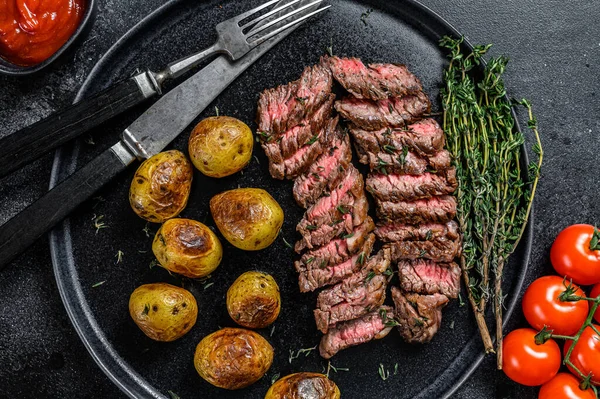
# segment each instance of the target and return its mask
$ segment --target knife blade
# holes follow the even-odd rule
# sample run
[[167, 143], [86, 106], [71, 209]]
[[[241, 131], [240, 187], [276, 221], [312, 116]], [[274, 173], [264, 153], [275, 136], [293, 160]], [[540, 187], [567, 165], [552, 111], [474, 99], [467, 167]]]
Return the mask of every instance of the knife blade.
[[11, 260], [21, 253], [55, 225], [62, 220], [78, 206], [111, 180], [137, 158], [146, 158], [159, 152], [187, 127], [221, 92], [254, 62], [298, 27], [304, 24], [299, 24], [277, 35], [253, 49], [243, 58], [233, 63], [224, 56], [220, 56], [168, 93], [152, 106], [124, 131], [121, 140], [60, 183], [42, 197], [0, 227], [0, 270], [7, 266]]

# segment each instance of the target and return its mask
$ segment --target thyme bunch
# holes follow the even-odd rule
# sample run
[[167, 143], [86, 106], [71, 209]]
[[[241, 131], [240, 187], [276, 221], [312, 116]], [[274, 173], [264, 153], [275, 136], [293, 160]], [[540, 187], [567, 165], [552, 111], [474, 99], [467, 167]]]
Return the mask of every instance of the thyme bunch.
[[541, 143], [531, 105], [527, 100], [516, 102], [527, 109], [529, 120], [528, 126], [535, 138], [533, 149], [537, 159], [529, 165], [526, 175], [521, 170], [521, 148], [525, 141], [524, 135], [516, 129], [511, 103], [506, 99], [506, 92], [502, 78], [508, 59], [502, 56], [489, 59], [481, 76], [473, 69], [481, 64], [491, 45], [475, 46], [470, 53], [464, 53], [461, 46], [463, 39], [443, 37], [439, 45], [449, 50], [449, 67], [444, 72], [444, 86], [441, 92], [443, 109], [443, 126], [446, 136], [448, 149], [453, 155], [457, 173], [458, 187], [455, 193], [457, 201], [457, 218], [463, 234], [463, 248], [460, 260], [463, 280], [467, 288], [468, 296], [487, 353], [494, 353], [494, 346], [484, 316], [487, 304], [493, 300], [496, 329], [496, 349], [499, 370], [502, 363], [502, 311], [504, 296], [502, 292], [502, 277], [505, 263], [517, 246], [524, 232], [533, 202], [543, 156]]

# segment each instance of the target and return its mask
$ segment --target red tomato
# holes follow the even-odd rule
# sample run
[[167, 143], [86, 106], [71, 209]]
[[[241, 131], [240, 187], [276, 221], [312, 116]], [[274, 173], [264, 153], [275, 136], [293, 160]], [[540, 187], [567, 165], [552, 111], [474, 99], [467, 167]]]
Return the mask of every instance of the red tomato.
[[577, 224], [568, 227], [559, 233], [551, 247], [550, 256], [553, 267], [560, 276], [566, 276], [574, 282], [581, 285], [588, 285], [600, 283], [600, 246], [598, 234], [593, 226], [585, 224]]
[[[570, 361], [585, 375], [589, 375], [590, 371], [593, 375], [592, 380], [593, 385], [600, 385], [600, 337], [591, 327], [587, 327], [583, 332], [573, 350], [570, 357]], [[565, 357], [573, 342], [574, 341], [569, 340], [565, 342], [564, 351], [563, 349]], [[568, 365], [570, 371], [577, 376], [579, 375]], [[596, 325], [594, 326], [600, 330], [600, 326]]]
[[[525, 317], [529, 323], [534, 329], [539, 330], [546, 326], [556, 334], [561, 335], [573, 335], [579, 330], [587, 318], [589, 310], [589, 306], [588, 301], [582, 300], [575, 302], [564, 302], [558, 299], [559, 295], [566, 290], [565, 284], [569, 285], [563, 278], [556, 276], [544, 276], [534, 281], [527, 289], [523, 297], [522, 306]], [[578, 287], [573, 284], [574, 294], [578, 296], [585, 296], [585, 293]]]
[[597, 399], [591, 387], [584, 391], [579, 387], [580, 381], [572, 375], [568, 373], [559, 373], [549, 381], [543, 384], [539, 392], [538, 399]]
[[523, 385], [532, 386], [536, 386], [541, 385], [547, 382], [555, 376], [559, 369], [561, 364], [561, 356], [560, 349], [555, 341], [551, 339], [541, 345], [537, 345], [534, 339], [537, 331], [527, 328], [514, 330], [503, 339], [503, 369], [506, 375], [514, 381]]
[[[591, 299], [592, 298], [595, 298], [599, 296], [600, 294], [600, 284], [596, 284], [593, 288], [590, 294]], [[596, 311], [594, 315], [594, 319], [598, 322], [600, 323], [600, 306]]]

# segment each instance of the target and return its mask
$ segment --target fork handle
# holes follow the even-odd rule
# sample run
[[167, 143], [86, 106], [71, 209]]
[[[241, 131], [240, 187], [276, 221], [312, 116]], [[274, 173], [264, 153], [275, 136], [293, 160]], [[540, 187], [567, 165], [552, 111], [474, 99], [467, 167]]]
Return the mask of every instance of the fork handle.
[[21, 167], [37, 159], [51, 150], [77, 137], [113, 117], [138, 104], [158, 93], [158, 86], [153, 80], [151, 72], [144, 72], [110, 87], [91, 97], [83, 99], [70, 107], [8, 136], [0, 140], [0, 177], [7, 175]]

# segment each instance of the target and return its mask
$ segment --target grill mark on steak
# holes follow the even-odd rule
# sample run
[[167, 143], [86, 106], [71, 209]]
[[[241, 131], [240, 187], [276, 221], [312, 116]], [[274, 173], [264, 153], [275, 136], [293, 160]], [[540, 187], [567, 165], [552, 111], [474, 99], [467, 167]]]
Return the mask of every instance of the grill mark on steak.
[[341, 58], [333, 56], [334, 57], [325, 57], [322, 61], [325, 65], [329, 65], [335, 79], [348, 91], [356, 97], [377, 100], [385, 99], [389, 97], [398, 97], [418, 92], [422, 90], [422, 86], [419, 80], [415, 75], [411, 73], [405, 65], [395, 64], [370, 64], [367, 68], [360, 59], [354, 58]]
[[388, 306], [382, 306], [377, 310], [369, 313], [357, 319], [343, 322], [330, 329], [322, 338], [319, 347], [320, 356], [328, 360], [341, 350], [373, 340], [382, 338], [386, 336], [392, 328], [385, 325], [386, 321], [383, 320], [381, 313], [392, 314], [392, 308]]
[[293, 192], [296, 202], [302, 207], [307, 208], [316, 202], [326, 189], [330, 191], [338, 184], [341, 177], [345, 175], [350, 164], [352, 155], [349, 138], [348, 134], [344, 133], [338, 128], [335, 133], [329, 149], [326, 149], [309, 168], [309, 169], [297, 178], [294, 183]]
[[420, 258], [430, 259], [434, 261], [448, 263], [453, 261], [461, 253], [460, 238], [452, 240], [445, 237], [440, 237], [427, 241], [401, 241], [385, 244], [383, 248], [390, 248], [392, 260], [414, 260]]
[[354, 255], [342, 263], [333, 266], [329, 266], [322, 268], [315, 268], [303, 271], [299, 275], [299, 282], [300, 292], [309, 292], [325, 286], [335, 284], [339, 282], [364, 266], [364, 263], [370, 254], [372, 250], [375, 240], [375, 236], [371, 233], [363, 245], [360, 252]]
[[374, 131], [388, 127], [404, 127], [420, 118], [426, 113], [430, 111], [430, 102], [427, 96], [422, 91], [416, 94], [403, 97], [386, 99], [377, 101], [367, 100], [363, 100], [352, 97], [347, 97], [341, 100], [335, 101], [335, 108], [345, 119], [349, 120], [355, 125], [366, 130]]
[[459, 239], [460, 235], [458, 229], [458, 224], [454, 221], [450, 221], [446, 223], [431, 223], [416, 225], [405, 224], [395, 221], [389, 221], [385, 224], [378, 224], [374, 232], [380, 240], [384, 242], [390, 242], [410, 240], [429, 240], [444, 237], [453, 240]]
[[310, 268], [321, 267], [338, 264], [344, 262], [359, 250], [364, 243], [368, 235], [374, 228], [373, 220], [369, 217], [364, 222], [358, 226], [349, 234], [342, 238], [336, 238], [324, 246], [314, 250], [304, 253], [300, 259], [295, 262], [295, 269], [300, 272]]
[[399, 261], [398, 266], [400, 281], [400, 285], [403, 291], [408, 292], [413, 292], [421, 294], [433, 294], [437, 293], [442, 294], [449, 298], [457, 298], [460, 290], [460, 280], [461, 272], [460, 268], [455, 262], [447, 263], [437, 263], [429, 260], [420, 259], [412, 261]]
[[427, 118], [409, 125], [405, 128], [398, 128], [394, 129], [387, 127], [373, 131], [364, 130], [356, 126], [351, 125], [349, 130], [353, 137], [357, 146], [361, 148], [363, 152], [369, 151], [374, 153], [378, 152], [385, 151], [385, 146], [392, 146], [400, 150], [407, 147], [421, 155], [432, 155], [442, 151], [445, 143], [444, 133], [439, 124], [433, 119]]
[[397, 202], [383, 201], [376, 201], [376, 209], [377, 217], [383, 221], [392, 220], [399, 223], [411, 224], [430, 223], [445, 223], [455, 218], [457, 205], [455, 197], [448, 195], [443, 196], [439, 196], [413, 201], [401, 201]]
[[441, 294], [425, 295], [421, 295], [413, 293], [409, 294], [404, 294], [397, 287], [392, 287], [392, 296], [395, 306], [395, 313], [396, 319], [399, 324], [398, 329], [406, 342], [411, 343], [425, 343], [430, 342], [433, 337], [437, 332], [441, 324], [442, 316], [442, 307], [446, 305], [448, 301], [447, 297]]
[[454, 192], [458, 184], [456, 178], [456, 169], [453, 167], [443, 172], [445, 175], [429, 173], [428, 172], [421, 175], [408, 175], [371, 173], [367, 178], [366, 183], [367, 190], [377, 199], [383, 201], [403, 201], [420, 199], [435, 196], [450, 194]]
[[309, 144], [311, 140], [315, 140], [318, 133], [321, 132], [329, 121], [335, 96], [334, 94], [330, 94], [327, 100], [311, 115], [307, 115], [305, 119], [299, 124], [277, 137], [263, 133], [259, 135], [262, 147], [270, 161], [270, 162], [281, 163], [286, 159], [291, 157], [304, 146]]
[[257, 116], [258, 130], [270, 135], [279, 135], [296, 126], [307, 116], [312, 114], [331, 94], [332, 78], [329, 68], [318, 64], [313, 66], [306, 67], [298, 80], [262, 92], [259, 98]]
[[285, 159], [281, 162], [277, 162], [273, 159], [269, 157], [269, 169], [271, 176], [277, 179], [281, 179], [286, 178], [291, 179], [296, 177], [309, 167], [324, 150], [329, 148], [337, 122], [337, 119], [330, 119], [326, 126], [316, 135], [318, 140], [311, 144], [305, 145], [289, 158]]

